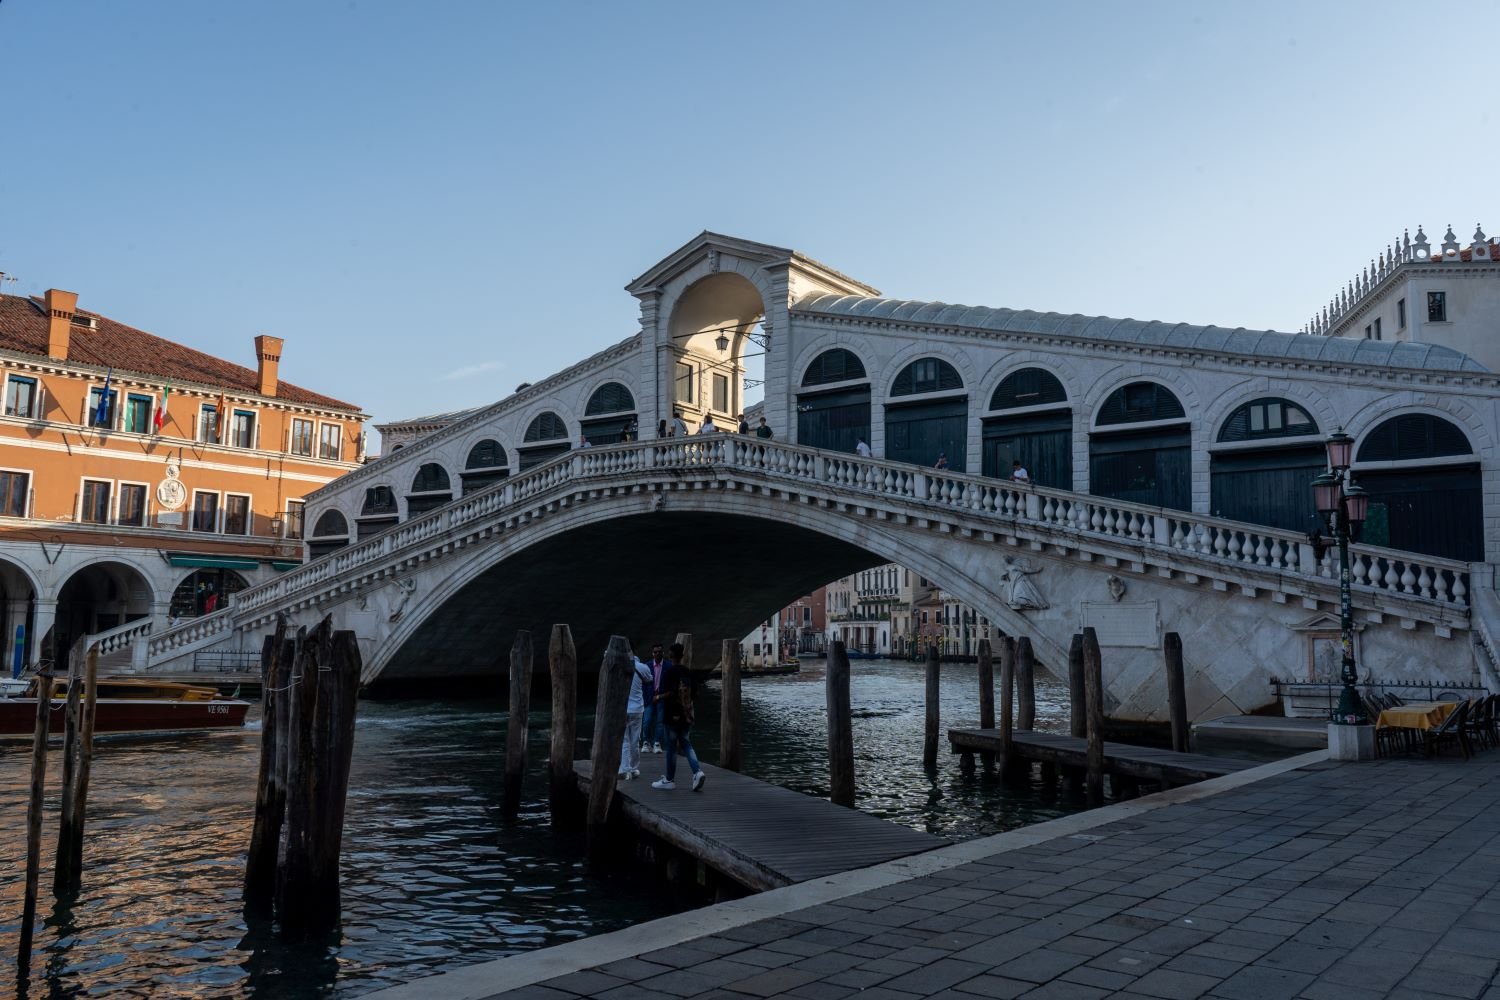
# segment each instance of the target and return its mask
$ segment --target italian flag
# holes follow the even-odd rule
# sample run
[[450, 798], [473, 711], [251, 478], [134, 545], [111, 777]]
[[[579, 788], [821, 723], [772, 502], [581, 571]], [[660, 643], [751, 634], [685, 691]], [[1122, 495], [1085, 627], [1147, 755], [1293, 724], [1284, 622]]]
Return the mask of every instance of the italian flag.
[[161, 395], [160, 400], [153, 418], [154, 430], [156, 433], [160, 433], [164, 425], [168, 410], [168, 400], [170, 393], [170, 380], [165, 386]]

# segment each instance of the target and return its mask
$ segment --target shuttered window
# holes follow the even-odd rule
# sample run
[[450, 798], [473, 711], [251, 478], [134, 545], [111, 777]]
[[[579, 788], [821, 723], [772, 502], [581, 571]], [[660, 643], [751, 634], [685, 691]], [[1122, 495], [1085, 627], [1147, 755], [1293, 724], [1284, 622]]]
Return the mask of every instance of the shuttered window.
[[608, 382], [596, 389], [590, 397], [585, 407], [585, 416], [633, 411], [636, 407], [633, 396], [627, 387], [617, 382]]
[[990, 410], [996, 410], [1066, 402], [1066, 393], [1060, 381], [1049, 372], [1034, 367], [1015, 372], [1003, 379], [991, 397]]
[[527, 428], [524, 437], [526, 443], [568, 438], [568, 433], [566, 425], [562, 418], [553, 412], [547, 411], [538, 415]]
[[390, 486], [383, 485], [367, 488], [361, 511], [361, 515], [388, 514], [398, 514], [397, 500]]
[[892, 386], [891, 395], [898, 396], [963, 389], [962, 380], [955, 368], [946, 361], [936, 358], [924, 358], [910, 363], [897, 376]]
[[1377, 426], [1359, 447], [1356, 460], [1360, 462], [1397, 461], [1472, 454], [1473, 450], [1463, 431], [1454, 424], [1437, 416], [1426, 414], [1406, 414], [1389, 419]]
[[1251, 401], [1235, 409], [1223, 424], [1218, 436], [1218, 442], [1234, 442], [1270, 438], [1317, 434], [1319, 429], [1315, 421], [1299, 406], [1287, 400], [1269, 397]]
[[1165, 387], [1153, 382], [1135, 382], [1122, 387], [1111, 394], [1100, 407], [1096, 425], [1101, 426], [1183, 418], [1186, 414], [1179, 400]]
[[846, 349], [836, 348], [824, 352], [817, 356], [807, 368], [801, 383], [803, 387], [807, 387], [859, 379], [867, 377], [865, 368], [858, 357]]
[[472, 447], [467, 457], [465, 469], [483, 469], [504, 467], [509, 463], [504, 448], [496, 441], [487, 439], [479, 442]]
[[411, 489], [413, 493], [447, 491], [451, 489], [450, 478], [446, 471], [441, 465], [434, 463], [427, 463], [420, 467], [413, 481]]
[[336, 510], [328, 510], [319, 516], [313, 532], [315, 537], [342, 536], [349, 534], [348, 523], [342, 513]]

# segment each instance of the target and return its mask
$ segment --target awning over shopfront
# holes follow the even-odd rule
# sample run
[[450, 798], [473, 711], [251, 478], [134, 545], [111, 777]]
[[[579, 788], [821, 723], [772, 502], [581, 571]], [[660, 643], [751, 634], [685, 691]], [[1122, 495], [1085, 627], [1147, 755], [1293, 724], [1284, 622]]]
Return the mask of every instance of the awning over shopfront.
[[168, 557], [171, 565], [179, 567], [215, 569], [244, 570], [257, 570], [261, 563], [255, 559], [170, 553]]

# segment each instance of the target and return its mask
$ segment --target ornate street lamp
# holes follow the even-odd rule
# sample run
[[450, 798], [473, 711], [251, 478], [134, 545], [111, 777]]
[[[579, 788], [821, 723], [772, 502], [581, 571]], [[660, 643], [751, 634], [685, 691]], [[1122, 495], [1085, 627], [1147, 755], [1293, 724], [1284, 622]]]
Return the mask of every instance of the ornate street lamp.
[[1352, 458], [1353, 439], [1338, 430], [1326, 442], [1330, 470], [1319, 475], [1312, 483], [1315, 505], [1336, 541], [1339, 553], [1340, 580], [1341, 671], [1342, 691], [1331, 721], [1341, 725], [1366, 725], [1370, 721], [1355, 686], [1358, 678], [1353, 643], [1354, 638], [1348, 546], [1357, 541], [1368, 512], [1369, 494], [1354, 482], [1349, 471]]

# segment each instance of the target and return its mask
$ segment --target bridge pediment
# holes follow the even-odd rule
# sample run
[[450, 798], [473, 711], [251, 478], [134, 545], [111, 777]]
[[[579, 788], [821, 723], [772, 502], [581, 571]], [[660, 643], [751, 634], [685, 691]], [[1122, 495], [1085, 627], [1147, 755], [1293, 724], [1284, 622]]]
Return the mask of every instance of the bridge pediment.
[[703, 263], [707, 263], [709, 272], [717, 272], [726, 266], [726, 258], [768, 270], [793, 269], [810, 278], [820, 289], [858, 295], [879, 295], [877, 290], [795, 250], [712, 232], [705, 230], [626, 285], [626, 292], [636, 296], [662, 291]]

